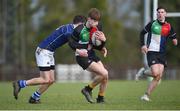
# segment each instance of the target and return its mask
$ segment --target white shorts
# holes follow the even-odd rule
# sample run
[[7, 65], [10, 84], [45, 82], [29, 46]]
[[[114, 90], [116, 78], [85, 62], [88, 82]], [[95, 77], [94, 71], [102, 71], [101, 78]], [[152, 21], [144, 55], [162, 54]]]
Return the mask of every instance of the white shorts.
[[54, 54], [55, 53], [48, 50], [39, 48], [38, 46], [35, 53], [36, 58], [36, 62], [38, 67], [50, 67], [55, 65]]

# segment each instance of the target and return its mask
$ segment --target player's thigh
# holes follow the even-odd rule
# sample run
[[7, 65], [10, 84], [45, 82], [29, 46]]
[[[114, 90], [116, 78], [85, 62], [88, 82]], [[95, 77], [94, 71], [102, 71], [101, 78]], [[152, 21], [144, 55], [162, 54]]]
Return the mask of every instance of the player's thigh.
[[159, 64], [160, 77], [162, 77], [164, 70], [164, 65], [163, 64]]
[[96, 62], [100, 65], [99, 66], [105, 71], [105, 73], [109, 74], [108, 73], [107, 69], [106, 69], [101, 61]]
[[107, 75], [107, 71], [104, 69], [106, 68], [104, 68], [99, 64], [93, 61], [89, 66], [87, 69], [88, 71], [93, 72], [97, 75]]
[[51, 78], [51, 71], [50, 70], [48, 71], [40, 71], [40, 77], [41, 77], [45, 80], [49, 81]]
[[153, 76], [158, 76], [160, 73], [159, 68], [159, 64], [155, 64], [151, 65], [151, 71]]
[[106, 70], [107, 71], [104, 66], [99, 57], [95, 55], [97, 54], [94, 53], [90, 55], [89, 59], [92, 61], [96, 62], [96, 63], [100, 65], [98, 66], [102, 68], [102, 70]]
[[50, 79], [53, 81], [55, 81], [55, 77], [54, 70], [50, 70], [51, 74], [50, 75]]
[[77, 56], [76, 59], [77, 63], [85, 70], [85, 69], [91, 72], [92, 72], [97, 75], [107, 75], [108, 72], [107, 71], [103, 66], [102, 63], [99, 63], [94, 60], [95, 59], [90, 59], [87, 57], [81, 57]]
[[100, 66], [104, 68], [104, 66], [102, 62], [100, 61], [97, 62], [99, 65]]

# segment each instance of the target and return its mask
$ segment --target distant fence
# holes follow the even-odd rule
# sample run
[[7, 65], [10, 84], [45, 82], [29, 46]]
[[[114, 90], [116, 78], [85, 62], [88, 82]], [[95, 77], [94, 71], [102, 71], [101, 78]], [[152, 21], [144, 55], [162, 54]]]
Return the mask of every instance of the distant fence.
[[88, 82], [90, 81], [92, 77], [91, 78], [91, 73], [82, 69], [79, 65], [75, 64], [69, 65], [60, 64], [56, 65], [56, 81], [59, 82], [78, 82], [76, 81], [81, 82]]
[[[89, 72], [84, 70], [77, 64], [70, 64], [72, 65], [66, 64], [59, 64], [57, 65], [56, 66], [56, 81], [59, 82], [89, 82], [92, 78], [93, 75]], [[3, 67], [0, 67], [0, 81], [12, 81], [22, 79], [30, 79], [35, 77], [39, 77], [39, 71], [37, 67], [36, 68], [32, 67], [32, 68], [29, 67], [25, 72], [21, 71], [21, 67], [18, 67], [13, 65], [11, 66], [7, 65]], [[109, 79], [112, 80], [114, 79], [119, 80], [134, 80], [135, 74], [137, 73], [138, 69], [132, 68], [114, 70], [114, 69], [110, 67], [108, 68], [109, 74]], [[173, 69], [166, 69], [163, 75], [163, 79], [168, 80], [180, 80], [180, 70], [179, 68]], [[146, 78], [141, 78], [144, 79]]]
[[[78, 82], [76, 81], [85, 82], [90, 81], [92, 78], [92, 76], [90, 72], [83, 70], [80, 66], [76, 64], [68, 65], [67, 65], [60, 64], [56, 66], [56, 81], [59, 82]], [[119, 79], [130, 80], [134, 80], [135, 76], [136, 72], [137, 74], [138, 69], [129, 69], [125, 70], [122, 70], [122, 74], [121, 71], [117, 73], [116, 71], [116, 75], [120, 75], [117, 77], [117, 76], [113, 78], [113, 76], [111, 76], [111, 72], [109, 72], [110, 79]], [[164, 71], [163, 79], [170, 80], [175, 80], [180, 79], [180, 70], [176, 69], [168, 69]]]

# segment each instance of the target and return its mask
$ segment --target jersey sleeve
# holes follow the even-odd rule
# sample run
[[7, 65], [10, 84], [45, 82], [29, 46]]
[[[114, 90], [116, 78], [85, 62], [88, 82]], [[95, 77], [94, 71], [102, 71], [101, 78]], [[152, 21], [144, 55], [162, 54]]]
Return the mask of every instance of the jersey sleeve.
[[169, 34], [169, 38], [172, 39], [176, 39], [176, 34], [172, 26], [171, 25], [171, 29]]
[[82, 29], [83, 25], [79, 25], [81, 26], [76, 27], [73, 32], [69, 38], [69, 39], [68, 43], [70, 47], [74, 50], [79, 49], [86, 49], [87, 47], [87, 45], [85, 44], [81, 44], [79, 43], [80, 37], [80, 33]]
[[144, 41], [146, 41], [144, 39], [144, 35], [147, 33], [151, 32], [151, 28], [153, 21], [151, 22], [149, 22], [140, 33], [140, 45], [141, 47], [146, 44], [145, 43]]

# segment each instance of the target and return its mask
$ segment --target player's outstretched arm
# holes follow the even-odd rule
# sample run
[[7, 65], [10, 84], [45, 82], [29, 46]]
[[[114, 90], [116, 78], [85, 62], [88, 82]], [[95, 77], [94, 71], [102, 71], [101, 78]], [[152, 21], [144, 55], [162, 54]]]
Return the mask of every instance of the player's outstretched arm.
[[[87, 49], [87, 45], [85, 44], [80, 44], [74, 39], [76, 38], [70, 37], [68, 41], [69, 46], [74, 50], [79, 49]], [[72, 34], [72, 36], [73, 36], [73, 35]]]

